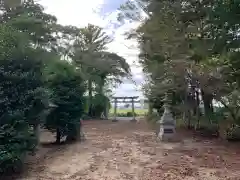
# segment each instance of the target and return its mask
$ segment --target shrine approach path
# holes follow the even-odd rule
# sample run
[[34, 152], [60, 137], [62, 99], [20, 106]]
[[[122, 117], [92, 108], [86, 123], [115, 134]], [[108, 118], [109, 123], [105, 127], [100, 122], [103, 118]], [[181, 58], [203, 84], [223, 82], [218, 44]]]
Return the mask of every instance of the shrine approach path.
[[[25, 173], [17, 180], [112, 180], [180, 180], [184, 179], [189, 180], [229, 180], [240, 179], [240, 160], [239, 151], [236, 145], [224, 145], [213, 140], [206, 140], [193, 138], [188, 134], [180, 133], [182, 140], [180, 143], [167, 143], [159, 142], [156, 137], [153, 130], [143, 121], [136, 123], [128, 122], [90, 121], [85, 124], [84, 130], [87, 140], [81, 143], [56, 146], [46, 146], [40, 147], [36, 155], [28, 159]], [[54, 137], [46, 132], [42, 136], [42, 141], [51, 141]]]

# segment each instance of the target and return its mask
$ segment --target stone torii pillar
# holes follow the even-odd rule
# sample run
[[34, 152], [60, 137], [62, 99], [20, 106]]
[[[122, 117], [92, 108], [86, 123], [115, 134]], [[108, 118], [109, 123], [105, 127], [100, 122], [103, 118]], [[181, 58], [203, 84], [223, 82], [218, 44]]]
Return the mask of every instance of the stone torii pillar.
[[117, 98], [114, 98], [114, 119], [111, 121], [115, 121], [113, 122], [117, 121], [116, 117], [117, 119]]
[[133, 96], [131, 99], [132, 107], [132, 111], [133, 119], [130, 121], [136, 121], [135, 114], [134, 100]]

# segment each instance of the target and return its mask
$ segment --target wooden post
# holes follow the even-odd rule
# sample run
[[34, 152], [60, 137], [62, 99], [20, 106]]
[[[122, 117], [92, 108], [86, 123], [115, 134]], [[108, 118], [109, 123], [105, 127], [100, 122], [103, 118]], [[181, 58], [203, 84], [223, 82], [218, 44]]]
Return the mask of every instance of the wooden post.
[[117, 118], [117, 98], [114, 98], [114, 120], [112, 121], [117, 121], [116, 116]]
[[134, 102], [134, 98], [132, 98], [132, 111], [133, 117], [132, 121], [135, 121], [136, 120], [135, 117]]

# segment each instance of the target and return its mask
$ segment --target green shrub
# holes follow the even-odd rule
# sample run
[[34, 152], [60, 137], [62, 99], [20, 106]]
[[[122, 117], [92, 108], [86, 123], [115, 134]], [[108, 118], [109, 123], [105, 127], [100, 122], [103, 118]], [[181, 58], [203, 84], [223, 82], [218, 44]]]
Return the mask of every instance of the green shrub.
[[146, 117], [147, 121], [153, 124], [155, 124], [160, 118], [161, 117], [157, 114], [159, 113], [154, 112], [152, 113], [147, 115]]
[[229, 141], [240, 141], [240, 127], [238, 126], [234, 126], [232, 127], [227, 129], [226, 134], [226, 139]]
[[126, 117], [126, 113], [117, 113], [116, 116], [119, 117]]
[[[125, 113], [117, 113], [116, 116], [119, 117], [133, 117], [133, 113], [131, 112], [127, 112]], [[135, 117], [138, 116], [137, 112], [136, 114], [135, 112]]]
[[45, 108], [44, 98], [45, 90], [43, 87], [42, 74], [42, 60], [41, 62], [42, 51], [28, 47], [28, 44], [24, 44], [27, 38], [24, 37], [10, 28], [0, 25], [0, 75], [1, 79], [0, 84], [0, 94], [1, 98], [0, 105], [0, 115], [1, 113], [0, 122], [0, 173], [3, 173], [21, 170], [22, 161], [27, 153], [34, 150], [37, 142], [32, 129], [31, 125], [40, 123], [37, 120], [42, 112]]
[[96, 118], [100, 118], [102, 113], [106, 113], [107, 110], [108, 112], [111, 106], [110, 105], [110, 101], [108, 97], [104, 95], [100, 94], [96, 94], [93, 98], [92, 107], [92, 116]]
[[76, 71], [74, 66], [65, 61], [56, 61], [55, 65], [58, 69], [58, 71], [50, 73], [54, 75], [48, 81], [48, 88], [52, 91], [51, 100], [57, 107], [48, 115], [44, 124], [44, 127], [49, 130], [56, 134], [56, 143], [60, 143], [61, 138], [67, 136], [67, 140], [75, 140], [79, 139], [80, 123], [80, 119], [84, 113], [84, 106], [85, 99], [83, 95], [85, 91], [85, 87], [83, 85], [83, 80], [81, 76]]
[[36, 143], [36, 138], [34, 137], [34, 133], [31, 130], [27, 123], [23, 121], [19, 121], [15, 123], [13, 124], [15, 125], [7, 124], [5, 125], [0, 127], [0, 140], [1, 144], [0, 149], [0, 173], [8, 173], [17, 172], [21, 170], [23, 161], [28, 151], [34, 151]]
[[200, 127], [198, 127], [195, 129], [198, 134], [204, 137], [219, 137], [219, 126], [216, 124], [210, 124], [206, 125], [200, 125]]
[[137, 115], [134, 111], [134, 115], [133, 112], [127, 112], [126, 115], [128, 117], [133, 117], [133, 114], [136, 118]]

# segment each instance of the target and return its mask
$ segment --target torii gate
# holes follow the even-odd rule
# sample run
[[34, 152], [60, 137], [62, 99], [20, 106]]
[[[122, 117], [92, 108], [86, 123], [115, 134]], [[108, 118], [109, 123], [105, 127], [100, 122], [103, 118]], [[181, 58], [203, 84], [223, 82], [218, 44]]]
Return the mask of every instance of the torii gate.
[[[138, 103], [141, 101], [137, 101], [135, 100], [139, 98], [138, 96], [134, 96], [128, 97], [124, 96], [122, 97], [113, 97], [114, 101], [113, 100], [114, 104], [114, 117], [113, 121], [117, 121], [116, 116], [117, 118], [117, 103], [131, 103], [132, 105], [132, 111], [133, 117], [132, 121], [136, 121], [135, 116], [135, 109], [134, 105], [136, 105], [133, 103]], [[120, 100], [122, 101], [119, 101]]]

